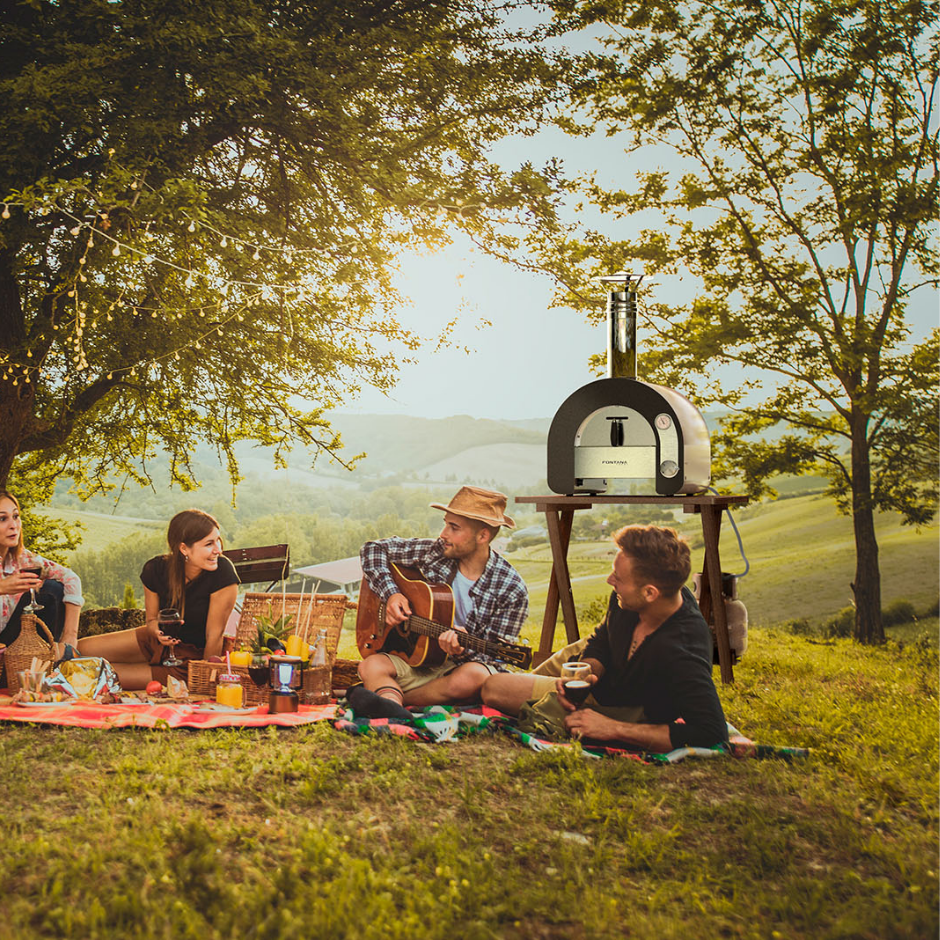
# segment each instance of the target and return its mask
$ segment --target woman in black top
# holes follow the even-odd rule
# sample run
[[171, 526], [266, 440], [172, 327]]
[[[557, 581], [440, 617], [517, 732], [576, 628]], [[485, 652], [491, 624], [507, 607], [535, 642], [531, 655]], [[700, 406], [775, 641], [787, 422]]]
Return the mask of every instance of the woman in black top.
[[[186, 675], [186, 660], [222, 654], [224, 630], [237, 598], [238, 578], [233, 565], [222, 554], [222, 541], [216, 520], [209, 514], [193, 509], [178, 513], [170, 522], [167, 533], [168, 553], [146, 561], [141, 573], [145, 596], [146, 623], [143, 627], [79, 640], [80, 655], [103, 657], [111, 662], [124, 690], [143, 689], [153, 678], [164, 682], [168, 673], [183, 679]], [[171, 638], [160, 631], [158, 624], [159, 610], [169, 607], [177, 609], [183, 620], [179, 638]], [[162, 665], [169, 646], [173, 646], [176, 657], [184, 661], [182, 666], [168, 667]]]

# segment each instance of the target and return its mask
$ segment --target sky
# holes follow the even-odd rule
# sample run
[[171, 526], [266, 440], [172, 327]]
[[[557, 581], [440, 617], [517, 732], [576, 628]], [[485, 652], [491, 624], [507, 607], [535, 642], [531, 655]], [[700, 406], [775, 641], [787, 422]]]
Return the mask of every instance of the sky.
[[[436, 418], [465, 413], [477, 418], [520, 419], [551, 417], [571, 392], [597, 377], [587, 368], [590, 355], [606, 350], [605, 324], [589, 324], [583, 315], [568, 309], [549, 307], [554, 286], [548, 276], [521, 270], [477, 251], [468, 241], [456, 241], [448, 250], [403, 259], [399, 283], [402, 294], [411, 298], [414, 305], [399, 312], [404, 325], [419, 333], [436, 336], [457, 310], [462, 311], [452, 339], [453, 345], [471, 347], [470, 355], [457, 347], [433, 352], [433, 344], [418, 353], [419, 363], [402, 370], [397, 387], [387, 396], [373, 389], [365, 389], [359, 399], [343, 406], [342, 411], [363, 414], [400, 414]], [[625, 143], [599, 136], [591, 139], [570, 138], [556, 130], [511, 142], [500, 148], [499, 161], [505, 168], [529, 160], [537, 167], [553, 157], [562, 157], [569, 172], [597, 171], [611, 184], [633, 174], [622, 151]], [[597, 285], [598, 300], [606, 301], [607, 288]], [[604, 223], [612, 236], [616, 236], [609, 220]], [[481, 320], [489, 320], [493, 325], [481, 329]]]
[[[437, 419], [464, 413], [478, 418], [509, 419], [550, 418], [573, 391], [598, 377], [587, 368], [590, 355], [606, 351], [605, 324], [589, 324], [583, 315], [567, 309], [550, 307], [553, 286], [550, 278], [500, 262], [459, 241], [443, 252], [403, 258], [399, 284], [402, 294], [411, 298], [414, 305], [399, 312], [402, 325], [424, 335], [436, 336], [457, 311], [462, 311], [452, 338], [454, 345], [471, 347], [469, 355], [457, 347], [433, 352], [433, 344], [417, 353], [419, 362], [401, 370], [397, 387], [387, 395], [367, 387], [357, 400], [348, 400], [341, 410], [360, 414], [404, 414]], [[600, 183], [611, 188], [629, 188], [637, 168], [648, 170], [658, 166], [672, 172], [681, 169], [678, 159], [661, 146], [625, 155], [626, 139], [597, 134], [589, 138], [573, 138], [556, 129], [546, 129], [534, 137], [506, 140], [494, 150], [494, 159], [508, 169], [530, 160], [537, 168], [551, 158], [561, 158], [568, 174], [596, 173]], [[640, 298], [678, 305], [689, 302], [696, 283], [691, 277], [668, 277], [650, 287], [641, 284]], [[937, 325], [937, 294], [927, 288], [915, 293], [910, 313], [915, 342]], [[614, 239], [629, 237], [623, 222], [594, 213], [589, 224]], [[643, 379], [643, 321], [638, 322], [638, 377]], [[596, 36], [582, 36], [578, 44], [584, 48], [596, 43]], [[605, 302], [607, 289], [598, 283], [597, 300]], [[644, 214], [643, 227], [655, 227], [655, 220]], [[480, 319], [490, 320], [493, 325], [481, 330]]]

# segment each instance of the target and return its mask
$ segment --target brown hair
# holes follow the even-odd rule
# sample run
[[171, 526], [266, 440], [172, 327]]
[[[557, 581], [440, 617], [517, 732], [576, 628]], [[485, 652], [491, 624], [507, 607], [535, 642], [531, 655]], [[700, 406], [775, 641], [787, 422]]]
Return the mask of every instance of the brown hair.
[[630, 556], [636, 576], [645, 583], [655, 585], [663, 595], [670, 596], [676, 594], [687, 581], [691, 571], [690, 549], [688, 543], [674, 529], [650, 525], [629, 525], [613, 534], [613, 539], [624, 554]]
[[183, 616], [184, 610], [185, 586], [185, 559], [180, 549], [181, 544], [190, 545], [207, 536], [215, 529], [219, 528], [218, 523], [214, 517], [198, 509], [189, 509], [177, 513], [170, 521], [167, 532], [168, 553], [164, 556], [166, 560], [170, 602]]
[[468, 517], [461, 517], [466, 519], [473, 529], [474, 533], [478, 533], [482, 529], [486, 529], [489, 533], [490, 537], [489, 541], [490, 545], [498, 536], [500, 527], [498, 526], [491, 525], [480, 520], [473, 519]]
[[[6, 562], [8, 555], [12, 554], [12, 559], [15, 564], [19, 564], [19, 558], [24, 546], [23, 541], [23, 532], [21, 526], [19, 540], [16, 546], [4, 552], [0, 559], [0, 563]], [[7, 499], [11, 501], [19, 512], [22, 512], [19, 502], [13, 494], [4, 489], [0, 489], [0, 500]]]

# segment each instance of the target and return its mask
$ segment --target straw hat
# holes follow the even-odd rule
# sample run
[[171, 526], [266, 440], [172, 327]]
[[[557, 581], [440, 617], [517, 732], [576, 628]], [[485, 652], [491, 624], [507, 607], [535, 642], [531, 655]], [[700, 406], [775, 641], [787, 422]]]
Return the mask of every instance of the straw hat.
[[447, 505], [432, 502], [431, 507], [485, 523], [492, 526], [504, 526], [515, 529], [515, 521], [505, 513], [507, 498], [505, 494], [472, 486], [463, 486]]

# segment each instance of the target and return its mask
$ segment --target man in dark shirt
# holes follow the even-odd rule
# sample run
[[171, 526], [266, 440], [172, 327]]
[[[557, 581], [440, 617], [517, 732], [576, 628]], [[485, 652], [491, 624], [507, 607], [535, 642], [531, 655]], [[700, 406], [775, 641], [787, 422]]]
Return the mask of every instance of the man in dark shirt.
[[673, 529], [650, 526], [627, 526], [614, 535], [618, 550], [608, 582], [613, 590], [605, 618], [588, 640], [579, 658], [591, 667], [592, 694], [580, 709], [565, 697], [562, 679], [532, 674], [493, 675], [486, 681], [482, 693], [485, 704], [516, 715], [525, 703], [553, 693], [565, 711], [564, 726], [574, 737], [619, 742], [662, 753], [683, 746], [712, 746], [727, 740], [727, 727], [712, 676], [712, 637], [691, 592], [684, 587], [691, 570], [689, 546]]

